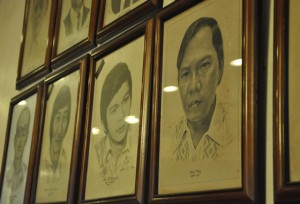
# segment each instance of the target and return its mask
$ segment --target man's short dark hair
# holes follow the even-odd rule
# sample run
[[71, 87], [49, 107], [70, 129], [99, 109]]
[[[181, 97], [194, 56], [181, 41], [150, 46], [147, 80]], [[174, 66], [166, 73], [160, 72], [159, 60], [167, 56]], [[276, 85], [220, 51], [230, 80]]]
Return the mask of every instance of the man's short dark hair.
[[199, 19], [198, 19], [190, 25], [185, 34], [182, 41], [179, 51], [177, 59], [177, 68], [179, 71], [185, 52], [185, 51], [189, 43], [198, 31], [199, 31], [205, 27], [210, 27], [212, 32], [212, 42], [217, 54], [219, 65], [219, 67], [221, 71], [221, 73], [223, 72], [224, 62], [224, 58], [223, 43], [222, 34], [217, 22], [214, 18], [208, 17], [204, 17]]
[[71, 106], [71, 95], [69, 86], [65, 85], [61, 87], [55, 99], [52, 111], [50, 127], [50, 138], [52, 138], [53, 134], [53, 123], [56, 113], [57, 115], [58, 110], [66, 106], [68, 107], [68, 120], [67, 129], [68, 127], [70, 118]]
[[129, 86], [130, 96], [131, 98], [132, 96], [132, 80], [130, 71], [128, 68], [127, 64], [121, 62], [116, 65], [113, 68], [109, 73], [105, 79], [102, 90], [101, 95], [100, 110], [100, 114], [101, 120], [106, 131], [107, 129], [107, 109], [112, 99], [123, 84], [123, 83], [127, 81]]
[[[27, 106], [25, 107], [24, 107], [21, 111], [17, 121], [17, 131], [18, 133], [18, 129], [21, 117], [25, 114], [28, 114], [28, 119], [27, 117], [28, 121], [27, 119], [28, 123], [28, 125], [30, 125], [30, 123], [31, 119], [30, 121], [31, 115], [30, 110]], [[28, 133], [27, 136], [28, 138]], [[28, 127], [29, 130], [29, 126]]]

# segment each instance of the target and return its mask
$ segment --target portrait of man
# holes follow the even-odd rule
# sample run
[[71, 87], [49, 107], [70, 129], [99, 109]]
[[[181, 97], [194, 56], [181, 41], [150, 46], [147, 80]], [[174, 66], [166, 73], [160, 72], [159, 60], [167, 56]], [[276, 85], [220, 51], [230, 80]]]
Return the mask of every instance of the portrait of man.
[[14, 138], [14, 154], [12, 164], [8, 169], [6, 173], [6, 183], [4, 187], [6, 188], [6, 198], [4, 197], [1, 198], [1, 203], [15, 203], [22, 202], [24, 194], [27, 174], [27, 167], [26, 162], [23, 161], [23, 155], [25, 147], [28, 137], [29, 133], [30, 119], [31, 117], [29, 108], [27, 107], [22, 109], [17, 121], [16, 132]]
[[225, 125], [226, 113], [216, 94], [216, 90], [222, 79], [224, 63], [224, 56], [222, 35], [220, 29], [216, 20], [212, 18], [204, 17], [193, 22], [186, 32], [182, 40], [177, 59], [178, 83], [179, 90], [182, 106], [186, 116], [175, 125], [176, 131], [176, 140], [177, 144], [174, 153], [176, 160], [181, 160], [196, 161], [204, 159], [210, 159], [217, 158], [221, 153], [224, 146], [223, 142], [226, 136], [227, 138]]
[[110, 1], [106, 1], [105, 5], [104, 14], [103, 26], [105, 26], [116, 20], [124, 15], [137, 7], [146, 1], [147, 0], [112, 0]]
[[[38, 39], [38, 37], [43, 30], [43, 27], [46, 19], [45, 18], [49, 5], [49, 0], [34, 0], [32, 4], [31, 20], [32, 22], [31, 24], [32, 28], [31, 28], [33, 32], [32, 33], [32, 39], [35, 41], [39, 40]], [[46, 37], [44, 36], [40, 36], [44, 38]]]
[[101, 93], [100, 108], [100, 115], [103, 128], [106, 135], [95, 145], [96, 154], [99, 166], [99, 176], [101, 176], [106, 185], [112, 185], [121, 174], [128, 171], [134, 171], [136, 165], [132, 150], [130, 126], [125, 120], [126, 116], [130, 115], [132, 96], [132, 81], [131, 74], [126, 63], [120, 62], [114, 66], [105, 79]]
[[[241, 21], [234, 17], [240, 14], [240, 4], [235, 1], [221, 1], [217, 4], [212, 1], [204, 2], [171, 19], [164, 24], [163, 61], [162, 92], [160, 129], [159, 170], [158, 193], [165, 194], [180, 192], [194, 192], [241, 187], [241, 144], [242, 94], [242, 73], [240, 67], [235, 67], [230, 64], [231, 60], [241, 58], [241, 46], [240, 42], [241, 30], [239, 30]], [[176, 86], [176, 92], [167, 92], [163, 88], [171, 85]], [[236, 26], [231, 27], [225, 26], [227, 22], [234, 22]], [[178, 36], [169, 36], [173, 32], [178, 32]], [[227, 14], [232, 5], [233, 13]], [[227, 18], [222, 18], [224, 12]], [[202, 9], [203, 13], [198, 13]]]
[[144, 134], [141, 134], [140, 128], [142, 117], [141, 108], [143, 92], [143, 77], [144, 47], [145, 37], [141, 36], [133, 41], [96, 61], [94, 69], [95, 71], [93, 87], [93, 96], [92, 115], [90, 119], [90, 134], [88, 161], [86, 170], [85, 199], [90, 200], [119, 196], [133, 195], [136, 189], [136, 185], [138, 177], [137, 172], [138, 165], [137, 160], [142, 152], [138, 151], [143, 139]]
[[46, 156], [43, 162], [44, 162], [43, 166], [47, 173], [47, 183], [56, 182], [67, 179], [69, 179], [64, 177], [68, 174], [68, 164], [67, 159], [66, 152], [63, 146], [63, 142], [67, 132], [69, 124], [70, 119], [71, 105], [71, 95], [69, 86], [65, 85], [60, 88], [60, 89], [55, 99], [51, 115], [49, 132], [50, 142]]
[[47, 86], [46, 104], [44, 118], [43, 129], [40, 154], [40, 158], [35, 198], [35, 203], [63, 202], [67, 202], [67, 195], [69, 191], [69, 183], [73, 179], [71, 172], [75, 171], [72, 165], [72, 157], [74, 149], [74, 145], [77, 135], [75, 130], [76, 126], [76, 116], [77, 100], [79, 96], [78, 92], [80, 72], [78, 70], [65, 76]]
[[30, 2], [29, 16], [28, 27], [26, 33], [26, 38], [24, 51], [24, 55], [22, 71], [23, 76], [27, 74], [40, 66], [45, 63], [45, 57], [47, 49], [48, 32], [49, 28], [50, 16], [51, 5], [49, 0], [34, 0]]
[[126, 9], [130, 6], [140, 0], [111, 0], [111, 8], [114, 14], [118, 14], [120, 11]]
[[88, 26], [90, 13], [90, 9], [84, 5], [84, 0], [71, 0], [71, 7], [70, 7], [66, 17], [65, 17], [63, 21], [65, 30], [65, 35], [68, 36], [72, 34], [81, 30], [87, 26]]

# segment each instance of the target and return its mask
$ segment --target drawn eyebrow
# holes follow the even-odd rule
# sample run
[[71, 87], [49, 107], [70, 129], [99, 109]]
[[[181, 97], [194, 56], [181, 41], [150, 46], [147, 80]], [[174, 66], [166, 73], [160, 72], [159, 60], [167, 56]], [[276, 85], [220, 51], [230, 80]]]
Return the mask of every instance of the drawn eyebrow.
[[[196, 64], [198, 67], [200, 63], [201, 64], [206, 60], [211, 60], [212, 58], [211, 54], [208, 54], [204, 56], [196, 62]], [[180, 70], [185, 69], [189, 69], [190, 67], [190, 65], [186, 65], [188, 66], [184, 66], [180, 68]]]
[[207, 60], [211, 60], [212, 58], [212, 56], [211, 55], [207, 55], [205, 56], [198, 61], [197, 61], [196, 65], [198, 66], [198, 65], [203, 63], [203, 62]]

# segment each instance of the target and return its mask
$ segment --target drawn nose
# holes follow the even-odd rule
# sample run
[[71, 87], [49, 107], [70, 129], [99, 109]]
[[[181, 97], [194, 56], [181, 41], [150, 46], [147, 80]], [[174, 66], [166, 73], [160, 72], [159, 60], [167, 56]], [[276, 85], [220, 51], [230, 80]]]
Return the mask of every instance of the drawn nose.
[[190, 93], [192, 93], [200, 91], [201, 87], [200, 78], [197, 74], [193, 74], [193, 76], [191, 80], [191, 86]]

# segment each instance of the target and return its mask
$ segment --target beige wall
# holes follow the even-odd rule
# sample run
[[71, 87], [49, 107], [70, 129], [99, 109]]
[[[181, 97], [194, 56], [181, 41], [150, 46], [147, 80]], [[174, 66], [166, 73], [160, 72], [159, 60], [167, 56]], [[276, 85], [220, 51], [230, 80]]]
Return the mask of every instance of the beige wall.
[[18, 60], [19, 56], [19, 50], [22, 33], [23, 17], [24, 14], [25, 0], [0, 0], [0, 26], [1, 30], [0, 35], [0, 160], [2, 166], [2, 160], [4, 143], [5, 139], [7, 121], [8, 115], [9, 105], [11, 98], [18, 94], [18, 91], [15, 90], [15, 85], [17, 73]]
[[[3, 149], [6, 131], [7, 119], [10, 99], [19, 93], [15, 89], [15, 83], [17, 72], [17, 67], [18, 63], [20, 42], [22, 34], [23, 15], [24, 15], [25, 0], [0, 0], [0, 26], [1, 30], [0, 35], [0, 104], [0, 162], [2, 162]], [[273, 82], [272, 84], [273, 70], [273, 57], [272, 53], [273, 49], [273, 14], [272, 10], [273, 6], [273, 1], [271, 0], [270, 25], [269, 51], [268, 66], [267, 103], [267, 144], [266, 149], [267, 153], [266, 164], [266, 203], [269, 204], [273, 203], [273, 157], [272, 150], [273, 146], [272, 133], [272, 113], [273, 115], [272, 106], [273, 103], [272, 98], [272, 90]]]

